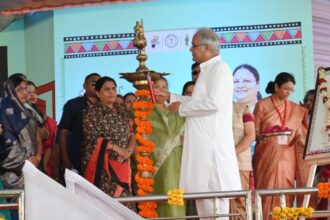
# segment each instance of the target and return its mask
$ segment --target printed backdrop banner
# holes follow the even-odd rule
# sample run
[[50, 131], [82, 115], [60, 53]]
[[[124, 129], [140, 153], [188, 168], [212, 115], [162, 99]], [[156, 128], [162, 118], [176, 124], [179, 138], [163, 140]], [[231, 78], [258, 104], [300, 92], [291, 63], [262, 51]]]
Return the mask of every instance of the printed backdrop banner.
[[[296, 44], [301, 44], [302, 41], [301, 22], [291, 22], [289, 23], [265, 24], [225, 27], [216, 27], [212, 28], [218, 35], [219, 40], [221, 43], [221, 48], [236, 48], [249, 47], [274, 46]], [[107, 34], [87, 36], [76, 36], [64, 37], [64, 59], [75, 58], [81, 58], [103, 56], [120, 55], [137, 54], [137, 50], [133, 45], [134, 33], [122, 33], [118, 34]], [[154, 52], [171, 52], [188, 51], [190, 47], [192, 38], [197, 29], [185, 29], [181, 30], [162, 31], [152, 32], [144, 32], [148, 43], [146, 48], [146, 52], [151, 54]]]
[[[249, 94], [259, 92], [259, 97], [266, 97], [265, 89], [269, 81], [274, 80], [277, 74], [281, 72], [290, 72], [296, 79], [295, 91], [289, 98], [297, 103], [302, 100], [306, 91], [314, 87], [314, 79], [312, 55], [311, 0], [273, 1], [268, 0], [226, 1], [211, 0], [206, 2], [182, 0], [179, 4], [168, 1], [157, 1], [133, 4], [128, 7], [106, 7], [82, 9], [77, 10], [73, 9], [55, 12], [55, 28], [58, 33], [55, 40], [57, 47], [55, 52], [57, 72], [56, 76], [56, 114], [59, 119], [62, 113], [62, 107], [66, 101], [84, 93], [82, 86], [85, 76], [90, 73], [96, 72], [116, 79], [118, 93], [124, 95], [135, 90], [129, 82], [119, 78], [119, 73], [128, 72], [134, 72], [138, 66], [137, 52], [132, 43], [134, 36], [133, 28], [137, 20], [143, 20], [144, 27], [147, 44], [146, 50], [148, 57], [146, 64], [149, 69], [159, 72], [171, 73], [167, 77], [170, 92], [181, 93], [184, 83], [191, 80], [191, 66], [193, 62], [190, 50], [192, 38], [197, 29], [204, 27], [211, 27], [217, 34], [221, 44], [220, 57], [234, 70], [242, 64], [247, 64], [255, 69], [255, 77], [239, 74], [238, 80], [234, 77], [235, 82], [234, 101], [240, 102], [249, 99]], [[75, 30], [76, 25], [81, 28]]]

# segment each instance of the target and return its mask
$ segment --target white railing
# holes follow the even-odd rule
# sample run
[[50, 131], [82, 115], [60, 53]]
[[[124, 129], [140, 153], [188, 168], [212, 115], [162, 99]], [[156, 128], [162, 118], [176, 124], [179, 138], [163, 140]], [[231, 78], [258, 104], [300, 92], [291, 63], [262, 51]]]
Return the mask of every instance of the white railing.
[[[241, 191], [227, 191], [215, 192], [193, 193], [185, 193], [182, 197], [186, 200], [212, 199], [214, 199], [214, 204], [217, 204], [217, 200], [220, 198], [228, 198], [245, 197], [246, 211], [246, 220], [252, 220], [253, 213], [252, 212], [252, 195], [250, 190], [245, 190]], [[212, 217], [214, 218], [221, 217], [229, 217], [240, 216], [240, 213], [235, 213], [223, 214], [219, 213], [217, 206], [214, 206], [214, 212], [209, 215], [201, 216], [181, 216], [173, 217], [153, 218], [150, 219], [154, 220], [160, 220], [183, 219], [204, 218], [208, 218]], [[135, 202], [160, 201], [167, 201], [169, 196], [163, 195], [158, 195], [156, 196], [130, 197], [115, 198], [116, 200], [122, 203]]]
[[[216, 192], [194, 193], [185, 193], [183, 197], [186, 200], [210, 199], [214, 199], [215, 203], [220, 198], [228, 198], [245, 197], [246, 211], [246, 215], [244, 219], [249, 220], [253, 220], [253, 218], [252, 190], [245, 190], [243, 191], [228, 191]], [[308, 194], [315, 193], [319, 190], [316, 188], [298, 188], [294, 189], [275, 189], [255, 190], [255, 220], [262, 220], [262, 196], [280, 196], [280, 207], [286, 207], [286, 201], [285, 196], [289, 195]], [[16, 202], [3, 204], [0, 204], [0, 210], [9, 209], [17, 209], [19, 216], [19, 220], [24, 220], [24, 190], [0, 190], [0, 198], [17, 198]], [[154, 196], [130, 197], [115, 198], [116, 200], [122, 203], [135, 202], [160, 201], [167, 201], [169, 196], [163, 195], [156, 195]], [[153, 218], [152, 220], [190, 219], [197, 218], [207, 218], [211, 217], [215, 218], [220, 217], [229, 217], [240, 216], [240, 213], [235, 213], [221, 214], [215, 206], [214, 212], [209, 215], [205, 216], [183, 216], [173, 217]], [[316, 210], [313, 215], [312, 218], [330, 217], [330, 210], [320, 211]]]
[[16, 202], [15, 202], [0, 204], [0, 210], [4, 210], [8, 209], [11, 210], [16, 209], [18, 210], [18, 214], [19, 220], [24, 220], [24, 191], [22, 190], [0, 190], [0, 198], [10, 198], [12, 199], [17, 198]]

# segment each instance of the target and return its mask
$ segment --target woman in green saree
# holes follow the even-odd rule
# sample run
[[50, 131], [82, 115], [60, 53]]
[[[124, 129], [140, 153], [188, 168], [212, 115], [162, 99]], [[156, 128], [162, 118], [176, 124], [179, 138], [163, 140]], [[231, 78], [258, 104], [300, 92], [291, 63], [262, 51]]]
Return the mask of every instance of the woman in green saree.
[[[156, 96], [157, 101], [150, 117], [152, 124], [153, 133], [147, 137], [148, 139], [154, 142], [156, 146], [152, 156], [156, 170], [154, 173], [155, 186], [154, 184], [154, 195], [162, 195], [167, 194], [168, 190], [179, 188], [179, 184], [181, 161], [184, 125], [184, 118], [180, 117], [178, 113], [174, 113], [168, 110], [164, 103], [166, 101]], [[165, 202], [158, 202], [157, 212], [160, 217], [168, 217], [185, 216], [185, 206], [172, 206]], [[164, 90], [168, 91], [168, 84], [165, 78], [160, 78], [153, 82], [156, 95], [160, 90]]]

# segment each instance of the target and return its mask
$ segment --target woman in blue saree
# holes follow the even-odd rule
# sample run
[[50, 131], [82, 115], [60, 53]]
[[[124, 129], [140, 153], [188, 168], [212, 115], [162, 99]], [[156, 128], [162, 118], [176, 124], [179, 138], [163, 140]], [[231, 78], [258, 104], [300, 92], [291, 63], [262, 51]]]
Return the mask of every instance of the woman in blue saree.
[[32, 111], [27, 103], [27, 84], [25, 78], [18, 74], [13, 74], [4, 84], [4, 93], [0, 103], [0, 123], [2, 127], [2, 132], [0, 135], [0, 177], [5, 189], [24, 189], [24, 182], [22, 170], [25, 160], [29, 160], [36, 166], [38, 165], [41, 159], [41, 140], [39, 137], [38, 128], [38, 124], [34, 117]]

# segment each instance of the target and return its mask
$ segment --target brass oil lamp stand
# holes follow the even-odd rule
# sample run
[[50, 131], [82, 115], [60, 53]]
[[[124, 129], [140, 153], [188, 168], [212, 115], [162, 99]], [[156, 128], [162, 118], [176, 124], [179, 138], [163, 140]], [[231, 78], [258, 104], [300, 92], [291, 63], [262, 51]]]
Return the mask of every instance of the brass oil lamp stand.
[[[147, 55], [145, 49], [147, 42], [144, 33], [143, 22], [137, 21], [134, 29], [135, 33], [135, 37], [132, 44], [138, 49], [138, 54], [136, 58], [139, 63], [139, 65], [135, 72], [120, 73], [121, 77], [132, 83], [137, 90], [136, 94], [137, 100], [133, 106], [135, 110], [135, 117], [136, 133], [135, 135], [138, 145], [136, 149], [138, 153], [136, 157], [137, 163], [137, 169], [138, 171], [135, 177], [135, 181], [137, 182], [138, 190], [137, 192], [138, 196], [149, 195], [153, 192], [153, 184], [154, 186], [153, 173], [154, 169], [153, 162], [150, 157], [156, 144], [148, 140], [147, 134], [151, 134], [152, 132], [151, 122], [148, 120], [153, 108], [153, 104], [151, 100], [150, 86], [152, 85], [151, 81], [169, 74], [167, 73], [161, 73], [148, 69], [146, 66]], [[157, 204], [154, 202], [140, 202], [138, 205], [140, 216], [147, 218], [157, 218], [158, 216], [156, 210]]]

